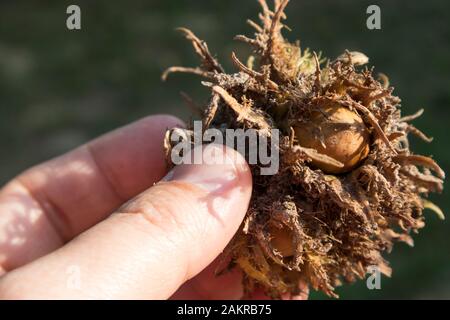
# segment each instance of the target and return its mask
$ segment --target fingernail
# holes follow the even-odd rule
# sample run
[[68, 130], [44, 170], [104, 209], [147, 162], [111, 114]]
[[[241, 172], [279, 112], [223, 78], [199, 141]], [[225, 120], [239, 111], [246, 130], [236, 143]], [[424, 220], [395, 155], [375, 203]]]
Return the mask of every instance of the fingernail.
[[[201, 188], [206, 191], [211, 192], [217, 192], [238, 184], [239, 178], [242, 173], [249, 170], [242, 156], [231, 150], [227, 151], [227, 147], [222, 145], [211, 144], [206, 146], [199, 146], [202, 156], [200, 164], [181, 164], [172, 169], [161, 181], [181, 181], [189, 183]], [[184, 159], [192, 159], [191, 154], [184, 156]], [[196, 153], [196, 147], [191, 151]]]

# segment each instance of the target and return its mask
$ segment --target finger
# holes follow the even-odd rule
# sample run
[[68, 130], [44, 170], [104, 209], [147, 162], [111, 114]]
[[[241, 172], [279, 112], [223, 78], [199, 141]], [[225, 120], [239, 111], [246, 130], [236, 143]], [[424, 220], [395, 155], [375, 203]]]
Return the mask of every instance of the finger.
[[173, 300], [234, 300], [241, 299], [243, 295], [242, 272], [237, 268], [219, 275], [215, 274], [220, 264], [221, 256], [211, 264], [196, 276], [182, 285], [170, 298]]
[[[215, 261], [198, 275], [181, 286], [177, 292], [170, 298], [174, 300], [235, 300], [244, 298], [247, 300], [270, 300], [271, 298], [261, 288], [257, 288], [254, 292], [251, 292], [244, 296], [243, 280], [243, 273], [239, 268], [235, 268], [219, 276], [215, 275], [219, 263]], [[281, 300], [307, 300], [309, 295], [309, 290], [308, 286], [304, 281], [299, 281], [298, 294], [294, 295], [286, 293], [281, 296]]]
[[[262, 288], [256, 288], [253, 292], [249, 292], [244, 297], [243, 278], [243, 272], [237, 267], [225, 272], [218, 277], [217, 272], [218, 268], [222, 269], [225, 264], [222, 260], [224, 258], [220, 257], [194, 278], [188, 281], [179, 288], [171, 298], [173, 300], [235, 300], [239, 299], [254, 300], [270, 300], [271, 298], [266, 294]], [[283, 300], [307, 300], [309, 295], [309, 290], [308, 286], [304, 281], [300, 281], [298, 287], [299, 292], [295, 295], [286, 293], [279, 297]]]
[[[309, 296], [309, 287], [305, 281], [301, 280], [300, 280], [298, 284], [298, 292], [295, 294], [287, 293], [282, 293], [279, 299], [284, 300], [308, 300]], [[255, 292], [250, 292], [246, 298], [245, 296], [246, 299], [255, 300], [267, 300], [272, 299], [264, 289], [260, 287], [258, 287], [253, 291]]]
[[163, 176], [166, 170], [163, 148], [163, 139], [166, 129], [179, 125], [182, 121], [170, 116], [153, 116], [141, 120], [108, 134], [58, 158], [54, 159], [30, 169], [15, 179], [0, 191], [0, 273], [13, 269], [54, 250], [84, 230], [102, 220], [125, 201], [146, 189]]
[[[225, 247], [239, 227], [245, 215], [250, 198], [252, 185], [250, 171], [244, 159], [233, 150], [225, 147], [209, 146], [204, 150], [214, 158], [224, 157], [226, 161], [219, 164], [179, 165], [162, 181], [122, 207], [118, 212], [79, 236], [62, 248], [25, 266], [6, 274], [0, 281], [1, 298], [135, 298], [160, 299], [170, 297], [183, 283], [196, 275], [213, 261]], [[67, 270], [79, 269], [79, 286], [75, 290], [67, 285], [68, 278]]]

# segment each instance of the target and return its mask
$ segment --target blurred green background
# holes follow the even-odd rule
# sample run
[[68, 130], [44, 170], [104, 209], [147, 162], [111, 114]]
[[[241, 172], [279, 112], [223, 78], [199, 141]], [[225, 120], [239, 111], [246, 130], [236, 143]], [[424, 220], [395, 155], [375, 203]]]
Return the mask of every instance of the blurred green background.
[[[233, 49], [243, 55], [249, 50], [231, 39], [236, 34], [252, 34], [251, 28], [244, 23], [247, 18], [256, 19], [259, 8], [255, 0], [203, 0], [133, 1], [129, 0], [63, 1], [0, 1], [0, 184], [4, 183], [26, 168], [67, 151], [105, 132], [149, 114], [170, 113], [188, 120], [189, 113], [178, 93], [182, 89], [202, 103], [209, 95], [195, 76], [173, 75], [166, 84], [160, 81], [160, 73], [167, 67], [173, 65], [195, 66], [197, 61], [190, 46], [173, 28], [186, 25], [208, 42], [212, 52], [216, 53], [228, 70], [233, 70], [229, 57]], [[414, 124], [436, 139], [431, 145], [412, 138], [413, 149], [419, 153], [434, 155], [446, 172], [450, 172], [450, 153], [447, 149], [450, 129], [450, 2], [445, 0], [410, 1], [400, 0], [369, 1], [363, 0], [294, 0], [288, 7], [288, 25], [294, 30], [286, 35], [290, 40], [301, 39], [303, 45], [318, 51], [322, 50], [326, 56], [335, 57], [347, 49], [365, 52], [378, 71], [387, 73], [402, 100], [402, 114], [410, 114], [424, 106], [426, 114]], [[450, 226], [427, 211], [427, 226], [415, 239], [415, 249], [399, 243], [388, 257], [394, 270], [392, 279], [382, 278], [382, 290], [367, 290], [364, 281], [337, 289], [342, 298], [450, 298]], [[69, 31], [66, 27], [66, 9], [69, 4], [78, 4], [82, 11], [82, 31]], [[378, 4], [382, 11], [382, 30], [369, 31], [366, 27], [366, 8], [371, 4]], [[450, 200], [446, 189], [444, 194], [431, 197], [445, 212], [450, 213]], [[321, 294], [313, 293], [311, 298], [325, 298]]]

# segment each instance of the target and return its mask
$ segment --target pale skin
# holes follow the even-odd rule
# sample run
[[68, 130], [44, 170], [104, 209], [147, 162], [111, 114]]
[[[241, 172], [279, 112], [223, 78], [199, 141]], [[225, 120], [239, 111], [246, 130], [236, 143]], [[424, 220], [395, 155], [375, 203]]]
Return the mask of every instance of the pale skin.
[[[238, 299], [242, 297], [241, 273], [236, 270], [219, 277], [213, 276], [219, 256], [241, 224], [247, 210], [252, 190], [252, 178], [246, 161], [232, 149], [217, 147], [215, 151], [233, 161], [210, 165], [179, 165], [168, 174], [162, 146], [165, 129], [184, 125], [174, 117], [161, 115], [148, 117], [107, 134], [64, 155], [34, 167], [19, 175], [0, 190], [0, 299]], [[75, 287], [68, 285], [72, 270], [77, 270], [79, 285]], [[263, 294], [257, 292], [253, 298], [265, 298]]]

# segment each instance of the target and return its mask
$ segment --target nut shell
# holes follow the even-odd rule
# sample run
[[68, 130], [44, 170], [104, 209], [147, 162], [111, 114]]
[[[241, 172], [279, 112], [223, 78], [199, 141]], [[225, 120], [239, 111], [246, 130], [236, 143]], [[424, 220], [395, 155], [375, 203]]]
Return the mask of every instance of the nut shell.
[[361, 161], [367, 157], [369, 150], [370, 135], [368, 130], [362, 119], [357, 113], [337, 104], [330, 104], [320, 107], [320, 111], [313, 111], [308, 122], [301, 123], [294, 127], [295, 134], [300, 146], [308, 148], [312, 148], [342, 163], [344, 167], [338, 167], [332, 164], [326, 163], [321, 163], [312, 159], [312, 164], [328, 174], [336, 174], [348, 172], [355, 168]]

